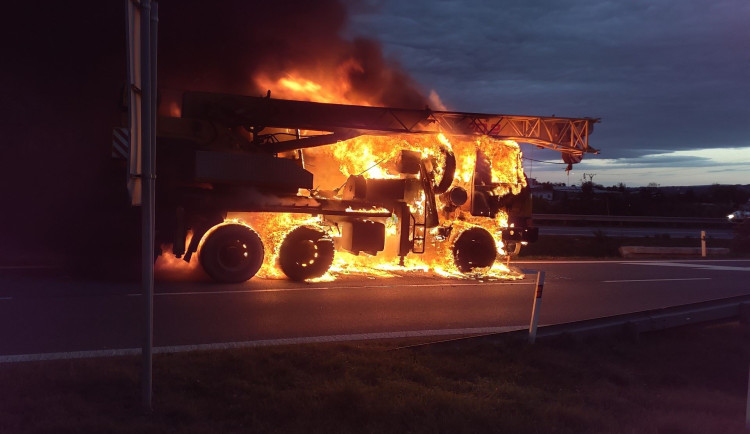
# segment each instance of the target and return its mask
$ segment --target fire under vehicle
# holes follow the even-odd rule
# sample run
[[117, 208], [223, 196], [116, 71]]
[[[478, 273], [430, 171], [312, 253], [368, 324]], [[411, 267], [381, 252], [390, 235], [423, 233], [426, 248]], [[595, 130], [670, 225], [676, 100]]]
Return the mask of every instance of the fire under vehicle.
[[[331, 104], [201, 92], [185, 92], [179, 117], [157, 118], [156, 162], [157, 183], [156, 246], [171, 244], [174, 255], [189, 262], [195, 253], [205, 272], [218, 282], [242, 282], [254, 276], [265, 262], [271, 261], [292, 281], [320, 277], [327, 272], [337, 254], [388, 258], [394, 265], [404, 266], [412, 257], [422, 257], [428, 263], [447, 263], [460, 273], [481, 272], [493, 266], [499, 255], [516, 253], [521, 244], [537, 240], [537, 229], [532, 226], [529, 189], [522, 168], [520, 151], [515, 140], [563, 152], [563, 160], [570, 164], [580, 161], [583, 154], [597, 151], [587, 145], [596, 119], [497, 115]], [[230, 218], [237, 213], [249, 216], [247, 220]]]

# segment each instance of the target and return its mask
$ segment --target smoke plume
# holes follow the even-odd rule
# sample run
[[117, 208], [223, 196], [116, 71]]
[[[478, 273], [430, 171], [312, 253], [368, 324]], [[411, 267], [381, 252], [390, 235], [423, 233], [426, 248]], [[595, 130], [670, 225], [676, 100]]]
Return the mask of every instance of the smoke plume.
[[[270, 89], [273, 96], [278, 89], [257, 88], [253, 79], [261, 74], [275, 81], [292, 72], [300, 73], [318, 82], [343, 81], [347, 89], [349, 99], [368, 101], [372, 104], [422, 109], [427, 103], [427, 99], [414, 81], [396, 63], [385, 58], [377, 41], [359, 37], [351, 40], [341, 36], [346, 29], [347, 11], [338, 0], [253, 2], [230, 0], [208, 7], [204, 1], [189, 0], [180, 2], [162, 2], [160, 24], [160, 82], [165, 89], [210, 91], [256, 95], [264, 94]], [[171, 6], [180, 9], [172, 14]]]
[[[7, 205], [0, 217], [1, 261], [14, 261], [23, 256], [31, 257], [40, 250], [57, 252], [59, 257], [113, 257], [114, 252], [137, 257], [139, 241], [139, 210], [128, 206], [124, 169], [111, 160], [111, 130], [123, 124], [122, 91], [125, 81], [125, 1], [82, 0], [73, 6], [65, 2], [11, 2], [4, 10], [9, 18], [0, 30], [4, 66], [0, 72], [0, 130], [2, 134], [3, 169], [2, 196]], [[262, 73], [275, 80], [291, 71], [304, 72], [316, 79], [344, 76], [351, 96], [388, 106], [424, 107], [426, 99], [412, 79], [394, 63], [385, 59], [377, 42], [367, 39], [349, 39], [343, 36], [347, 20], [347, 9], [337, 0], [303, 1], [282, 0], [258, 2], [231, 0], [212, 2], [193, 0], [163, 0], [159, 2], [159, 87], [163, 102], [184, 89], [258, 95], [267, 91], [255, 85], [254, 77]]]

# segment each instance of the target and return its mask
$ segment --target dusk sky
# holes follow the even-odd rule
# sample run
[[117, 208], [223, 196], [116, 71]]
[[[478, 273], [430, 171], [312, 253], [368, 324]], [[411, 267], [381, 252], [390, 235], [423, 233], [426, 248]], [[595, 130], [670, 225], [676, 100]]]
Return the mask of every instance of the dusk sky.
[[[584, 2], [579, 0], [528, 1], [365, 0], [341, 2], [337, 0], [252, 2], [241, 0], [163, 0], [159, 2], [159, 86], [163, 102], [170, 92], [189, 90], [264, 95], [267, 89], [252, 81], [261, 72], [278, 79], [294, 69], [336, 82], [341, 65], [353, 62], [361, 66], [345, 73], [355, 96], [382, 105], [421, 108], [433, 90], [451, 111], [602, 118], [589, 142], [602, 153], [588, 156], [567, 177], [558, 154], [524, 145], [525, 157], [550, 163], [526, 161], [526, 174], [542, 181], [579, 183], [584, 173], [595, 174], [594, 182], [605, 185], [645, 185], [750, 184], [750, 2], [742, 0]], [[111, 128], [122, 124], [121, 91], [125, 82], [125, 1], [82, 0], [73, 4], [43, 1], [11, 2], [4, 11], [9, 18], [0, 28], [0, 145], [2, 149], [2, 195], [12, 209], [0, 214], [0, 228], [24, 228], [7, 235], [25, 245], [30, 234], [43, 241], [68, 236], [80, 244], [82, 234], [89, 234], [93, 243], [102, 238], [81, 215], [114, 212], [127, 203], [123, 172], [112, 165]], [[101, 233], [109, 233], [108, 219], [98, 218]]]
[[[653, 182], [661, 185], [750, 184], [750, 4], [747, 0], [559, 1], [479, 1], [439, 0], [421, 1], [375, 0], [352, 10], [348, 32], [381, 40], [385, 55], [396, 60], [426, 91], [435, 90], [450, 110], [493, 113], [595, 117], [603, 118], [596, 126], [589, 144], [601, 150], [601, 155], [587, 155], [567, 177], [563, 165], [526, 161], [527, 174], [542, 181], [580, 183], [583, 173], [595, 173], [594, 182], [606, 185], [642, 186]], [[527, 158], [560, 163], [559, 154], [523, 146]]]

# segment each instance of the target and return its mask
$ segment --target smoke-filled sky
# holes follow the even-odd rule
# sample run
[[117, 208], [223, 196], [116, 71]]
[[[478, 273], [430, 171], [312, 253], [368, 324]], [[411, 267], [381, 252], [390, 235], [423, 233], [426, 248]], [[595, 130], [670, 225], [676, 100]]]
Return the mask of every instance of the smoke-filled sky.
[[[610, 185], [622, 182], [631, 187], [644, 184], [679, 185], [750, 182], [750, 84], [750, 4], [747, 0], [555, 1], [361, 0], [353, 2], [276, 0], [272, 2], [177, 0], [161, 0], [160, 5], [159, 54], [159, 82], [163, 100], [179, 90], [203, 90], [253, 94], [266, 93], [252, 80], [261, 72], [274, 80], [291, 70], [305, 71], [318, 81], [347, 79], [349, 96], [386, 105], [422, 107], [433, 90], [450, 110], [494, 113], [601, 117], [590, 142], [602, 155], [585, 159], [568, 178], [576, 183], [583, 172], [596, 173], [595, 182]], [[125, 1], [81, 0], [73, 3], [31, 0], [4, 5], [5, 20], [0, 28], [0, 141], [3, 202], [7, 205], [0, 217], [0, 227], [11, 230], [11, 238], [61, 236], [78, 243], [97, 226], [108, 234], [110, 222], [102, 216], [126, 202], [124, 174], [113, 169], [110, 157], [111, 128], [122, 122], [121, 90], [125, 80]], [[527, 174], [540, 180], [567, 181], [563, 165], [527, 162]], [[559, 156], [528, 147], [527, 158], [559, 162]]]
[[[621, 1], [545, 0], [541, 1], [376, 0], [354, 11], [349, 26], [350, 34], [363, 33], [380, 39], [387, 55], [398, 59], [415, 80], [427, 89], [434, 89], [451, 110], [519, 114], [602, 117], [591, 138], [591, 144], [602, 151], [599, 156], [589, 156], [567, 177], [561, 165], [527, 162], [527, 173], [542, 180], [579, 183], [583, 173], [596, 173], [595, 182], [610, 185], [624, 182], [628, 187], [648, 184], [677, 185], [750, 183], [750, 2], [743, 0], [647, 0]], [[524, 146], [526, 157], [540, 160], [559, 161], [559, 156]]]
[[[684, 2], [670, 0], [616, 1], [548, 0], [544, 1], [374, 0], [341, 3], [329, 0], [312, 2], [260, 2], [249, 7], [247, 2], [225, 1], [204, 8], [202, 2], [187, 1], [177, 12], [169, 1], [162, 1], [162, 85], [168, 87], [250, 93], [265, 91], [254, 88], [248, 77], [264, 70], [277, 78], [291, 71], [303, 71], [317, 82], [345, 70], [355, 96], [385, 105], [420, 107], [431, 92], [435, 91], [450, 110], [516, 114], [601, 117], [590, 143], [603, 152], [598, 156], [589, 156], [569, 174], [563, 171], [565, 165], [533, 162], [537, 160], [560, 163], [559, 155], [525, 146], [527, 174], [540, 180], [579, 183], [583, 173], [596, 173], [596, 182], [609, 186], [622, 182], [631, 187], [646, 184], [679, 185], [750, 183], [750, 3], [745, 0], [699, 0]], [[361, 68], [345, 69], [350, 60]]]
[[[257, 94], [266, 92], [253, 84], [253, 77], [261, 71], [275, 79], [290, 71], [304, 71], [316, 81], [346, 76], [353, 96], [387, 105], [421, 107], [433, 90], [450, 110], [518, 114], [600, 117], [590, 143], [602, 151], [600, 156], [588, 156], [569, 179], [577, 182], [582, 172], [597, 173], [597, 183], [639, 185], [654, 182], [664, 185], [750, 182], [750, 2], [743, 0], [674, 0], [600, 1], [564, 0], [522, 1], [411, 0], [308, 1], [280, 0], [276, 2], [164, 0], [160, 2], [159, 80], [164, 99], [184, 89]], [[0, 111], [3, 145], [17, 144], [9, 149], [48, 167], [47, 172], [60, 172], [59, 156], [73, 156], [77, 162], [106, 157], [107, 130], [120, 120], [117, 104], [124, 79], [124, 1], [87, 0], [74, 3], [37, 1], [13, 2], [5, 12], [10, 19], [0, 28], [3, 59]], [[545, 180], [566, 180], [562, 165], [528, 162], [530, 175]], [[527, 158], [559, 162], [559, 156], [525, 146]], [[43, 153], [55, 157], [45, 162]]]

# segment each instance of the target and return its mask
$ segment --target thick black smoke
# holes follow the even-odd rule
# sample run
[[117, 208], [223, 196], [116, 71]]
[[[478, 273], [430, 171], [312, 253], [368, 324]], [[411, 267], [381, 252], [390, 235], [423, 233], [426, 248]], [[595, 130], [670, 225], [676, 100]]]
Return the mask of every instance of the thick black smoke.
[[[3, 211], [0, 215], [0, 262], [38, 261], [41, 253], [59, 257], [109, 257], [117, 252], [138, 253], [138, 210], [126, 206], [125, 174], [110, 159], [111, 128], [122, 124], [121, 92], [125, 81], [125, 1], [84, 0], [72, 3], [39, 1], [13, 2], [4, 6], [4, 22], [0, 29], [0, 53], [4, 61], [0, 73], [0, 139]], [[252, 77], [261, 70], [271, 77], [280, 77], [286, 70], [328, 69], [354, 59], [361, 67], [348, 72], [352, 94], [377, 104], [407, 107], [424, 107], [425, 98], [409, 76], [383, 57], [378, 43], [365, 39], [348, 40], [342, 37], [348, 12], [339, 1], [229, 1], [167, 0], [159, 1], [160, 15], [159, 42], [159, 86], [164, 99], [185, 89], [250, 94], [265, 94], [265, 89], [254, 88]]]
[[346, 26], [347, 13], [343, 5], [337, 0], [254, 2], [233, 0], [206, 7], [204, 1], [179, 2], [179, 13], [172, 14], [168, 3], [161, 4], [160, 37], [160, 77], [163, 87], [170, 89], [183, 89], [252, 94], [265, 94], [266, 90], [254, 88], [252, 78], [261, 71], [272, 78], [279, 78], [289, 71], [326, 71], [332, 74], [343, 65], [353, 61], [359, 67], [348, 70], [348, 78], [352, 95], [357, 99], [380, 105], [420, 108], [424, 107], [426, 100], [414, 82], [392, 62], [385, 60], [378, 42], [362, 38], [347, 40], [341, 36]]

